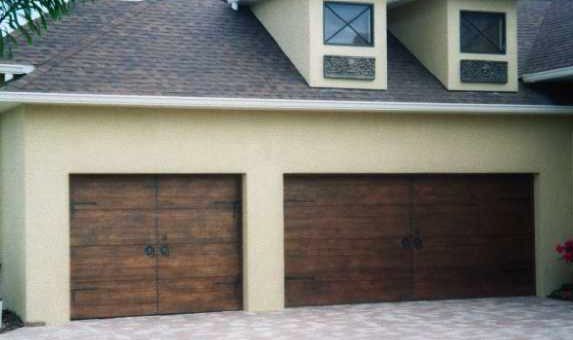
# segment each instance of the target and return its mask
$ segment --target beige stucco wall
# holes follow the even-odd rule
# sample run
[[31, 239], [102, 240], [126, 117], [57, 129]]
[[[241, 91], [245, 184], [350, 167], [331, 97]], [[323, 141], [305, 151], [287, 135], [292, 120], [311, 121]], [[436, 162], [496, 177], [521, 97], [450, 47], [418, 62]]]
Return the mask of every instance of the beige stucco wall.
[[[424, 0], [406, 4], [389, 10], [389, 29], [442, 83], [448, 90], [514, 92], [518, 90], [517, 27], [517, 9], [515, 0]], [[461, 53], [460, 42], [460, 14], [462, 10], [498, 12], [506, 13], [507, 39], [507, 53], [503, 55]], [[478, 84], [461, 82], [460, 73], [460, 60], [472, 60], [503, 61], [508, 62], [508, 84]]]
[[27, 276], [26, 249], [26, 235], [25, 231], [26, 217], [25, 203], [26, 199], [25, 185], [26, 179], [26, 149], [24, 112], [21, 108], [1, 116], [0, 124], [0, 175], [0, 187], [1, 203], [0, 210], [1, 218], [0, 231], [1, 235], [2, 273], [3, 298], [5, 302], [5, 306], [16, 311], [25, 318], [27, 317], [26, 308], [26, 280]]
[[447, 85], [449, 80], [448, 47], [448, 21], [447, 12], [448, 0], [428, 0], [424, 1], [417, 1], [393, 8], [389, 8], [388, 19], [388, 30], [405, 45], [427, 69], [437, 77], [443, 84]]
[[310, 82], [310, 43], [309, 26], [310, 21], [308, 0], [267, 0], [265, 1], [260, 1], [251, 6], [251, 10], [266, 29], [270, 33], [281, 48], [307, 82]]
[[[566, 266], [556, 260], [554, 244], [572, 233], [573, 179], [572, 122], [564, 118], [385, 114], [350, 113], [244, 112], [188, 111], [178, 110], [29, 106], [24, 113], [6, 115], [4, 119], [19, 127], [15, 135], [3, 135], [2, 154], [9, 150], [8, 163], [19, 164], [18, 171], [3, 171], [2, 183], [17, 179], [17, 185], [4, 186], [3, 194], [16, 199], [4, 208], [4, 213], [14, 207], [15, 211], [2, 217], [4, 235], [18, 234], [18, 245], [4, 249], [4, 256], [18, 258], [4, 273], [8, 276], [17, 275], [8, 289], [12, 305], [18, 305], [27, 321], [44, 321], [55, 325], [69, 319], [69, 173], [233, 173], [244, 174], [244, 285], [245, 307], [252, 311], [277, 310], [284, 306], [284, 269], [282, 183], [284, 173], [452, 173], [519, 172], [536, 173], [536, 230], [537, 288], [541, 296], [562, 283], [570, 273]], [[20, 141], [25, 134], [25, 163], [21, 162], [24, 144], [15, 149], [7, 147]]]
[[[374, 47], [335, 46], [324, 44], [323, 7], [324, 0], [266, 0], [251, 6], [253, 12], [303, 76], [309, 85], [315, 87], [348, 88], [381, 89], [387, 89], [387, 54], [386, 15], [386, 0], [370, 0], [365, 2], [374, 5]], [[371, 57], [376, 57], [375, 69], [376, 77], [375, 81], [331, 79], [324, 78], [323, 65], [324, 55]], [[345, 0], [341, 2], [351, 2], [364, 3], [364, 0]]]

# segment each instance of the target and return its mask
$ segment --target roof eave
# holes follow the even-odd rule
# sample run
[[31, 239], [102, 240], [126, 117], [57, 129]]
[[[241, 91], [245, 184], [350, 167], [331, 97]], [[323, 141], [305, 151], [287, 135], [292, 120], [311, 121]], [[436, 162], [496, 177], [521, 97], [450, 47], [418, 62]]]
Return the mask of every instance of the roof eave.
[[457, 114], [520, 115], [560, 115], [573, 116], [573, 106], [543, 105], [474, 104], [438, 103], [389, 102], [349, 101], [305, 100], [280, 99], [240, 98], [186, 97], [89, 94], [13, 92], [0, 92], [0, 112], [4, 112], [19, 105], [28, 104], [73, 105], [161, 108], [261, 111], [267, 110], [280, 111], [337, 112], [358, 112], [403, 113], [428, 114]]
[[551, 81], [566, 81], [568, 80], [573, 81], [573, 66], [566, 67], [549, 70], [539, 72], [527, 73], [522, 75], [522, 78], [525, 83], [548, 82]]
[[[240, 5], [244, 5], [248, 6], [265, 1], [267, 0], [233, 0], [231, 1], [235, 1]], [[230, 2], [227, 0], [222, 0], [222, 1], [226, 2]]]
[[0, 73], [20, 74], [27, 74], [33, 72], [35, 68], [33, 65], [17, 64], [0, 64]]
[[[388, 7], [392, 7], [400, 5], [411, 2], [415, 1], [417, 0], [387, 0]], [[266, 0], [238, 0], [239, 4], [248, 6], [265, 1], [268, 1]], [[226, 1], [228, 0], [224, 0], [222, 1]]]

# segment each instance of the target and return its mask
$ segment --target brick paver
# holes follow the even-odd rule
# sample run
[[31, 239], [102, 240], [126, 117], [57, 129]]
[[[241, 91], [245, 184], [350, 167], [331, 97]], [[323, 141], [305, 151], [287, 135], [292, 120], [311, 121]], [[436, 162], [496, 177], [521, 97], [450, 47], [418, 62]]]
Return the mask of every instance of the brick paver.
[[116, 339], [120, 340], [191, 339], [211, 340], [218, 339], [271, 339], [275, 340], [288, 339], [397, 339], [406, 340], [457, 339], [546, 340], [571, 339], [573, 332], [573, 303], [533, 297], [517, 298], [500, 298], [419, 302], [387, 303], [287, 309], [280, 312], [252, 313], [246, 312], [229, 312], [111, 319], [103, 320], [75, 321], [60, 327], [26, 328], [5, 334], [2, 339], [67, 340], [71, 339], [98, 340]]

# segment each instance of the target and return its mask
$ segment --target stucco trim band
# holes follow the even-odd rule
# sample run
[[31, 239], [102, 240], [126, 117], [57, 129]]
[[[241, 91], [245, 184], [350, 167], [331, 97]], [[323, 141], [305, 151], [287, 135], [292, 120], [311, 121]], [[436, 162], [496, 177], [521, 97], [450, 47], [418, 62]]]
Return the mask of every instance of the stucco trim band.
[[440, 103], [383, 102], [346, 101], [296, 100], [245, 98], [184, 97], [170, 96], [152, 96], [91, 94], [48, 93], [13, 92], [0, 92], [0, 112], [4, 112], [21, 104], [89, 105], [100, 106], [144, 107], [159, 108], [245, 110], [254, 111], [267, 110], [292, 111], [364, 112], [441, 114], [497, 114], [506, 115], [510, 114], [523, 115], [558, 115], [573, 116], [573, 106], [541, 105], [478, 104]]

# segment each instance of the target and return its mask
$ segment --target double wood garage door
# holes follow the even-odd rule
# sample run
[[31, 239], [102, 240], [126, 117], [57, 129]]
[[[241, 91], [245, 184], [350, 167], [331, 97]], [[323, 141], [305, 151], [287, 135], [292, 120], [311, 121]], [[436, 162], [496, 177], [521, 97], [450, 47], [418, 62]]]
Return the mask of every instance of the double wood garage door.
[[532, 177], [528, 175], [489, 175], [365, 176], [289, 176], [285, 177], [286, 291], [286, 306], [318, 305], [401, 300], [529, 295], [535, 294], [534, 273], [533, 208]]
[[226, 310], [240, 309], [242, 305], [241, 270], [241, 209], [240, 205], [241, 189], [240, 176], [84, 176], [71, 176], [71, 310], [73, 319]]
[[[438, 175], [308, 176], [285, 176], [285, 223], [286, 305], [293, 306], [421, 299], [526, 295], [534, 294], [534, 262], [532, 177], [528, 175]], [[229, 176], [165, 175], [157, 176], [71, 176], [71, 289], [72, 315], [74, 319], [120, 316], [228, 310], [241, 309], [241, 177]]]

